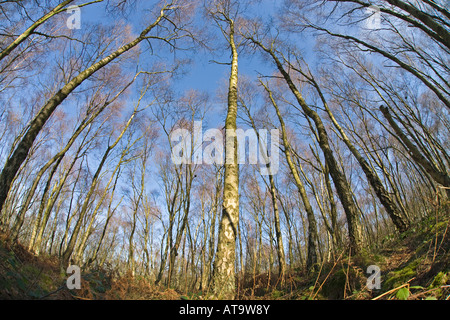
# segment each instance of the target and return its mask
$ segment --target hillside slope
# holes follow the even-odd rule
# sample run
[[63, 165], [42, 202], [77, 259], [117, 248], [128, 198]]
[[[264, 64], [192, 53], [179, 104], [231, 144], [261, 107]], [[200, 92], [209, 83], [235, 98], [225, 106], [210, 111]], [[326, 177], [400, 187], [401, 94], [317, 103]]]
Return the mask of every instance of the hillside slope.
[[[429, 299], [450, 300], [450, 248], [449, 227], [450, 221], [448, 211], [439, 218], [431, 217], [425, 219], [418, 223], [407, 232], [384, 238], [379, 248], [370, 250], [365, 254], [356, 258], [352, 258], [342, 255], [333, 262], [323, 266], [318, 274], [300, 277], [298, 284], [300, 288], [284, 296], [278, 292], [280, 297], [295, 299], [344, 299], [365, 300], [369, 299], [382, 300], [401, 299], [399, 300]], [[373, 273], [367, 273], [369, 265], [378, 266], [381, 274], [380, 281], [380, 289], [368, 290], [367, 285], [367, 278]]]
[[[260, 275], [254, 279], [240, 282], [240, 299], [352, 299], [356, 300], [379, 299], [429, 299], [450, 300], [450, 250], [449, 229], [450, 219], [447, 212], [439, 219], [432, 217], [423, 220], [405, 233], [385, 238], [379, 249], [375, 249], [358, 258], [341, 255], [332, 262], [322, 265], [317, 273], [311, 274], [296, 272], [289, 276], [284, 287], [280, 288], [276, 283], [267, 285], [267, 275]], [[7, 240], [6, 235], [0, 235], [0, 299], [6, 300], [13, 299], [58, 299], [62, 300], [73, 299], [128, 299], [167, 300], [184, 298], [201, 299], [201, 292], [186, 294], [160, 286], [156, 286], [142, 278], [134, 278], [129, 275], [120, 275], [112, 270], [82, 270], [82, 290], [69, 290], [66, 285], [67, 274], [60, 267], [57, 257], [34, 256], [20, 244], [11, 245]], [[366, 286], [368, 273], [366, 273], [368, 265], [377, 265], [381, 272], [381, 289], [369, 290]]]

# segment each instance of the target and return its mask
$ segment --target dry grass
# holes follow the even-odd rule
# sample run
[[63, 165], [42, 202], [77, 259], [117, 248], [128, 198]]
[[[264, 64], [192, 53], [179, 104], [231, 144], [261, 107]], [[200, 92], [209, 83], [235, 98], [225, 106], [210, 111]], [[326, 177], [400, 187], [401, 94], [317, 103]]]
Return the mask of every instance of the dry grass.
[[[345, 252], [336, 255], [334, 260], [321, 264], [315, 273], [304, 270], [291, 270], [286, 274], [283, 285], [277, 274], [262, 273], [255, 275], [251, 273], [241, 274], [237, 282], [238, 290], [238, 299], [246, 300], [283, 299], [371, 299], [395, 299], [396, 292], [403, 287], [411, 291], [408, 299], [424, 299], [431, 296], [442, 299], [450, 296], [450, 247], [449, 234], [450, 218], [445, 215], [439, 221], [431, 217], [407, 233], [396, 237], [385, 243], [383, 248], [374, 253], [370, 253], [363, 257], [351, 257]], [[92, 299], [111, 300], [180, 300], [182, 293], [161, 285], [155, 285], [153, 281], [142, 277], [134, 277], [130, 274], [120, 275], [114, 270], [96, 269], [82, 271], [81, 290], [68, 290], [65, 284], [66, 276], [61, 270], [57, 257], [35, 256], [19, 243], [11, 244], [6, 234], [0, 234], [0, 299], [54, 299], [64, 300], [71, 299], [88, 300]], [[365, 271], [369, 264], [377, 264], [382, 270], [382, 290], [372, 292], [366, 288], [367, 275]], [[201, 292], [192, 292], [188, 297], [203, 300]]]

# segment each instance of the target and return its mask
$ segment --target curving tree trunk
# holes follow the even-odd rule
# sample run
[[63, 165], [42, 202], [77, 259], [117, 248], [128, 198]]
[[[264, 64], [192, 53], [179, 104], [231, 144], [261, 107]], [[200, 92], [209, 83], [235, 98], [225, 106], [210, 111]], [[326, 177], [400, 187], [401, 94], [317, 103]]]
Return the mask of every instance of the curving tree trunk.
[[341, 138], [358, 162], [364, 173], [369, 183], [383, 206], [399, 232], [405, 232], [408, 228], [408, 223], [396, 205], [389, 193], [385, 188], [381, 180], [363, 156], [359, 152], [347, 136], [345, 132], [339, 124], [328, 106], [328, 104], [319, 86], [313, 77], [306, 75], [302, 72], [302, 74], [308, 77], [308, 78], [316, 89], [322, 101], [323, 105], [333, 124], [339, 133]]
[[313, 271], [318, 261], [318, 241], [317, 224], [314, 213], [305, 188], [297, 169], [292, 159], [291, 149], [291, 145], [288, 140], [285, 123], [282, 116], [279, 108], [269, 88], [261, 81], [260, 82], [264, 87], [268, 94], [271, 102], [275, 109], [279, 122], [280, 122], [282, 141], [284, 148], [285, 157], [289, 167], [290, 171], [294, 178], [294, 181], [303, 203], [305, 209], [308, 222], [308, 231], [307, 240], [308, 238], [306, 268]]
[[262, 43], [251, 37], [248, 38], [265, 52], [269, 54], [299, 104], [306, 116], [314, 122], [318, 135], [319, 144], [329, 168], [336, 190], [343, 207], [346, 214], [349, 239], [352, 254], [357, 254], [361, 251], [362, 243], [362, 237], [358, 210], [353, 198], [350, 186], [344, 174], [340, 169], [329, 143], [328, 134], [320, 117], [316, 112], [308, 106], [302, 95], [295, 85], [290, 75], [284, 68], [280, 60], [275, 53], [273, 48], [267, 48]]
[[159, 24], [165, 15], [165, 10], [169, 8], [166, 5], [160, 12], [160, 14], [154, 22], [141, 32], [139, 36], [130, 42], [96, 63], [95, 63], [80, 73], [70, 81], [52, 97], [49, 99], [30, 123], [27, 131], [18, 144], [12, 155], [8, 158], [0, 174], [0, 213], [6, 199], [12, 183], [19, 169], [26, 158], [37, 136], [57, 107], [78, 87], [93, 74], [136, 46], [147, 38], [148, 33]]
[[446, 187], [447, 197], [450, 198], [450, 176], [447, 172], [443, 171], [438, 168], [424, 157], [419, 150], [410, 140], [403, 132], [392, 117], [387, 107], [380, 106], [380, 110], [396, 134], [396, 138], [398, 138], [404, 145], [408, 151], [412, 159], [426, 171], [431, 177], [434, 181]]

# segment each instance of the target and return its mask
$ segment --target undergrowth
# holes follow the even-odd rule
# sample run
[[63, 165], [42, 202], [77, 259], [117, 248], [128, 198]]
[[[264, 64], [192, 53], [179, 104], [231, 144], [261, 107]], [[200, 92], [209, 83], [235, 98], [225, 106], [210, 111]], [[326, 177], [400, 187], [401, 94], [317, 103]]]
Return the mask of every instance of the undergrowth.
[[[385, 238], [379, 248], [370, 250], [358, 256], [349, 256], [345, 251], [335, 252], [332, 260], [317, 266], [316, 271], [297, 270], [288, 272], [283, 280], [275, 274], [245, 274], [237, 277], [237, 299], [267, 300], [280, 299], [308, 300], [343, 299], [358, 300], [365, 299], [386, 300], [397, 299], [404, 300], [421, 299], [432, 300], [437, 299], [450, 300], [450, 269], [449, 212], [445, 211], [439, 215], [428, 217], [417, 223], [406, 232]], [[204, 299], [202, 291], [184, 292], [158, 285], [144, 277], [135, 277], [130, 274], [120, 275], [113, 270], [97, 268], [82, 271], [81, 290], [69, 290], [66, 285], [67, 275], [62, 271], [57, 257], [35, 256], [19, 243], [11, 244], [3, 233], [0, 237], [0, 299], [58, 299], [139, 300]], [[381, 288], [371, 290], [367, 287], [368, 265], [377, 265], [381, 271]]]

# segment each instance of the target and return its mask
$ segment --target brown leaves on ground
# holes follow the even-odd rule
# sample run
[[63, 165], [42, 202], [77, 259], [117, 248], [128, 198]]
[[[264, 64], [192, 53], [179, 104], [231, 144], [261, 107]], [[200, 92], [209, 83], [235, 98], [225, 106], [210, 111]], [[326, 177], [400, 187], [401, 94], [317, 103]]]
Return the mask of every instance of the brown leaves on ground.
[[154, 285], [149, 280], [143, 279], [137, 279], [130, 276], [125, 276], [112, 281], [112, 286], [110, 290], [106, 292], [105, 299], [135, 300], [179, 300], [180, 296], [175, 290]]

